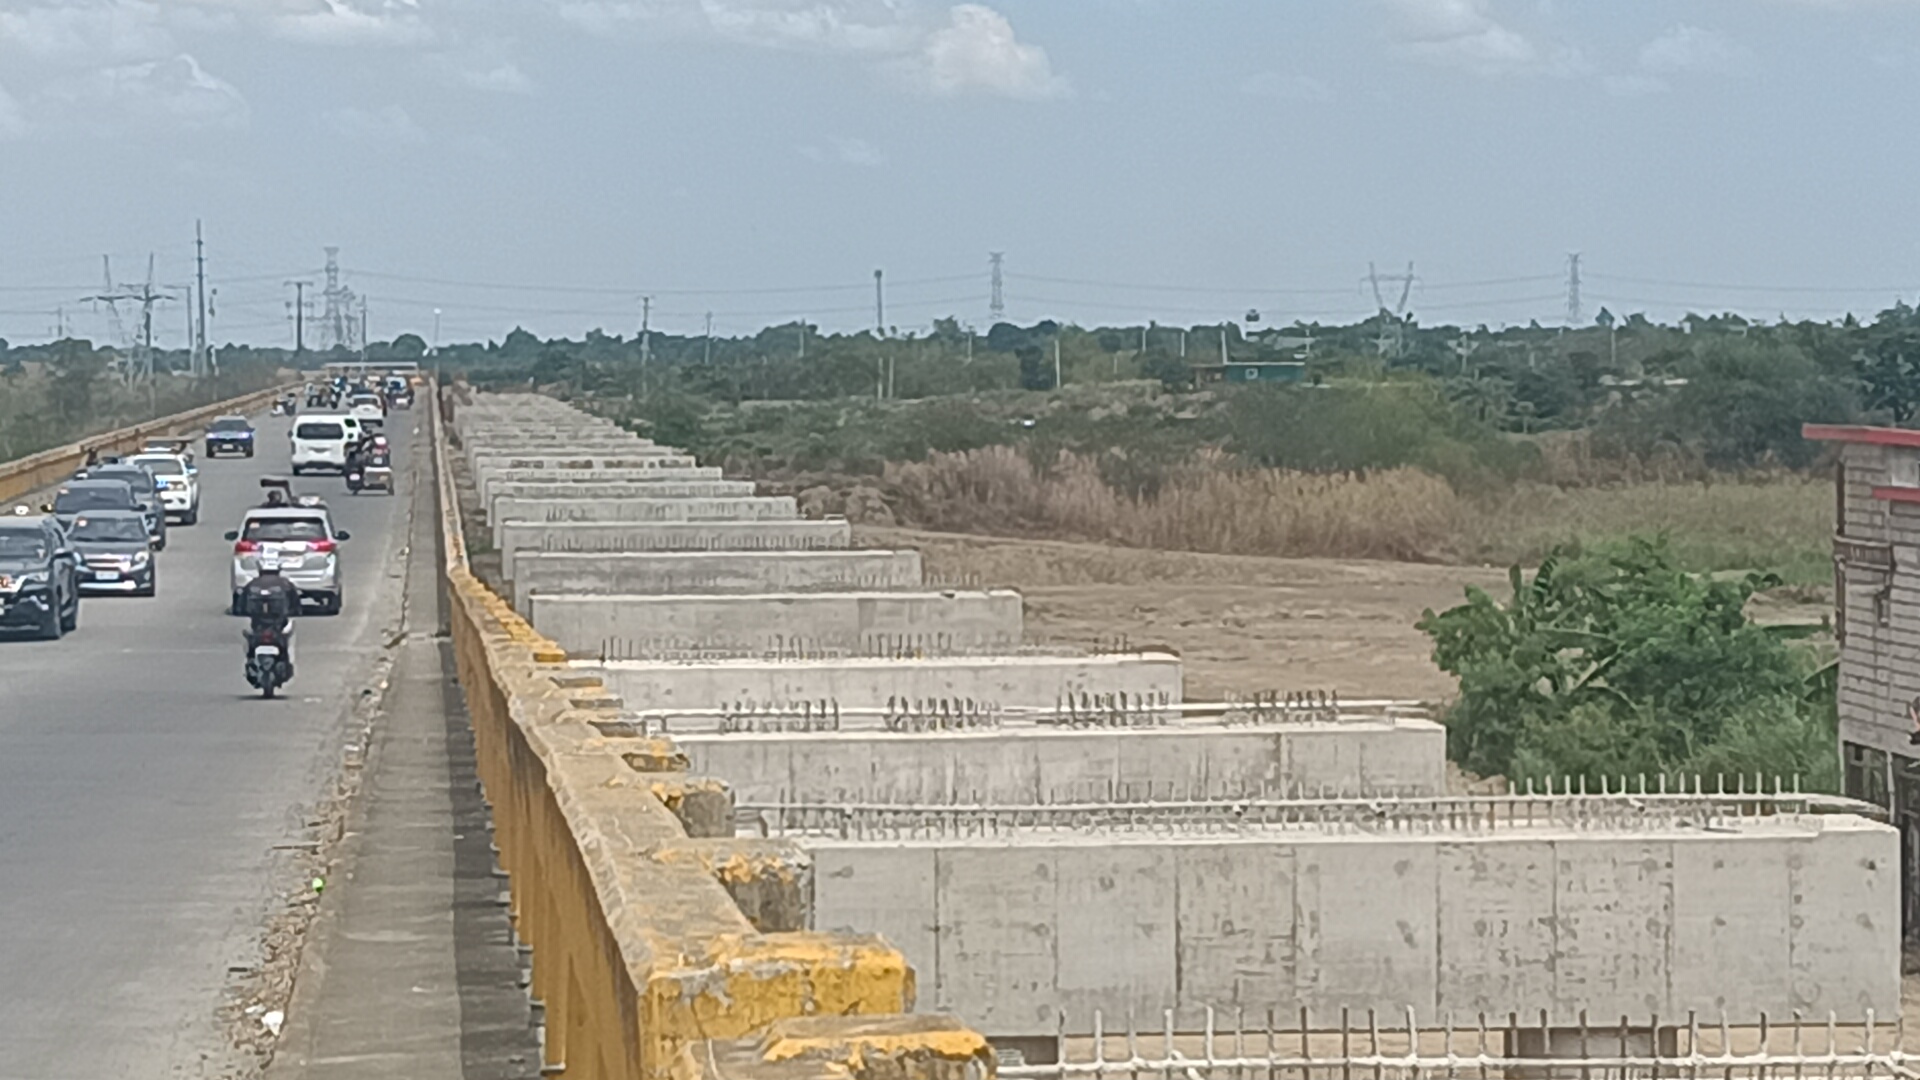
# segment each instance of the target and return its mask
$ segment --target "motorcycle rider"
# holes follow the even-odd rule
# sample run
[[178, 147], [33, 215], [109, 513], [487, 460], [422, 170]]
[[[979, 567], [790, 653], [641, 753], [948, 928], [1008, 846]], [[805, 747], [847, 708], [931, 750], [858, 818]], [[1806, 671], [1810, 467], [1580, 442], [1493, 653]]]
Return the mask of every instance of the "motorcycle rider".
[[285, 491], [279, 488], [270, 488], [261, 507], [268, 509], [282, 509], [289, 508], [290, 504]]
[[281, 574], [282, 566], [278, 557], [267, 553], [258, 560], [258, 575], [245, 587], [244, 608], [250, 624], [245, 634], [246, 657], [250, 661], [263, 631], [271, 631], [279, 638], [286, 681], [292, 678], [294, 617], [300, 608], [301, 600], [299, 588]]

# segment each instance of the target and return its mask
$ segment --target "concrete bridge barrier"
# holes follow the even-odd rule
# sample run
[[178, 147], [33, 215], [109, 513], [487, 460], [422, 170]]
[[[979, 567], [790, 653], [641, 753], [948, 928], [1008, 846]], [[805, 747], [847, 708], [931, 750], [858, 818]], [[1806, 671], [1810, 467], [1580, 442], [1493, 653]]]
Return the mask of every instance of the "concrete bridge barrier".
[[[813, 1017], [813, 1026], [783, 1029], [792, 1047], [832, 1074], [879, 1080], [980, 1080], [991, 1073], [985, 1040], [948, 1019], [900, 1016], [915, 1005], [915, 975], [898, 950], [872, 935], [811, 932], [797, 924], [810, 869], [794, 845], [730, 838], [724, 786], [686, 776], [685, 755], [664, 738], [610, 738], [602, 729], [618, 716], [617, 705], [594, 680], [571, 673], [562, 653], [476, 578], [469, 568], [444, 441], [436, 438], [449, 626], [503, 868], [509, 873], [516, 930], [533, 951], [532, 994], [546, 1006], [545, 1074], [659, 1080], [711, 1076], [715, 1041], [728, 1042], [729, 1080], [784, 1074], [784, 1053], [744, 1054], [737, 1042], [758, 1037], [784, 1022]], [[880, 1062], [894, 1063], [885, 1079], [871, 1070]]]

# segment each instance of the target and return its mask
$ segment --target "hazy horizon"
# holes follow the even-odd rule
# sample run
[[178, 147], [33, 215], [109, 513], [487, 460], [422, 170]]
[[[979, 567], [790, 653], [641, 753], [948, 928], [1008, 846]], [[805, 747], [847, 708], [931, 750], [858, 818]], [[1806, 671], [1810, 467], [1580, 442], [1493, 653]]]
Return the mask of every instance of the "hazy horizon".
[[[1006, 251], [1006, 316], [1013, 321], [1208, 323], [1260, 310], [1266, 324], [1365, 318], [1375, 306], [1364, 274], [1416, 272], [1410, 307], [1423, 324], [1561, 321], [1569, 251], [1583, 253], [1583, 312], [1739, 312], [1756, 318], [1861, 316], [1920, 294], [1912, 228], [1895, 214], [1915, 152], [1886, 138], [1920, 79], [1920, 5], [1908, 0], [1365, 0], [1336, 4], [847, 0], [0, 0], [0, 338], [46, 340], [63, 306], [73, 333], [105, 339], [106, 318], [81, 298], [101, 291], [101, 253], [111, 253], [117, 284], [143, 283], [150, 251], [158, 287], [190, 281], [194, 219], [206, 221], [216, 341], [290, 342], [288, 279], [319, 281], [323, 245], [340, 245], [346, 284], [368, 297], [371, 336], [429, 335], [439, 306], [443, 341], [497, 339], [517, 324], [543, 335], [635, 332], [646, 293], [662, 331], [737, 335], [802, 316], [832, 330], [872, 324], [872, 270], [886, 269], [888, 322], [909, 329], [946, 314], [985, 327], [989, 251]], [[160, 343], [177, 347], [187, 318], [176, 303], [156, 309]]]

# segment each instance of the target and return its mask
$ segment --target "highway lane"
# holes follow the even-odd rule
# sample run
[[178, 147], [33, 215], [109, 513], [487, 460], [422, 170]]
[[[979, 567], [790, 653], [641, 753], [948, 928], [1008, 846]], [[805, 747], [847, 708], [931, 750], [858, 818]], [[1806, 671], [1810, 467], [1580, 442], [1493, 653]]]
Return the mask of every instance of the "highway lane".
[[260, 419], [260, 451], [254, 459], [201, 460], [202, 523], [172, 529], [155, 598], [89, 597], [82, 603], [79, 630], [57, 644], [0, 636], [0, 1078], [190, 1077], [222, 1072], [225, 1040], [215, 1018], [233, 974], [260, 962], [261, 927], [284, 902], [274, 895], [277, 865], [284, 878], [287, 856], [273, 848], [307, 839], [307, 813], [334, 781], [351, 708], [392, 624], [410, 494], [410, 432], [423, 413], [395, 413], [392, 421], [399, 494], [348, 496], [337, 477], [302, 477], [294, 489], [322, 493], [352, 538], [344, 547], [346, 609], [339, 617], [303, 616], [296, 630], [297, 673], [283, 700], [261, 701], [242, 676], [241, 621], [226, 614], [229, 544], [221, 536], [260, 498], [259, 476], [286, 473], [286, 420]]

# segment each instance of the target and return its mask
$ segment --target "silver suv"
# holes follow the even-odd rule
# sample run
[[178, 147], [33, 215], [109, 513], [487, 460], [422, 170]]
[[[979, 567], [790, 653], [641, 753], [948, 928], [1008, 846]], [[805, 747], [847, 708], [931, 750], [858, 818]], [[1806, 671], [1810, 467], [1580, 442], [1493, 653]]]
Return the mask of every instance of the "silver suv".
[[243, 591], [259, 574], [259, 559], [268, 553], [280, 559], [281, 573], [301, 591], [303, 601], [316, 604], [324, 614], [338, 614], [342, 604], [342, 581], [339, 563], [340, 545], [351, 538], [348, 532], [334, 528], [329, 512], [321, 507], [290, 507], [282, 508], [258, 508], [248, 511], [240, 528], [224, 535], [234, 543], [230, 577], [233, 614], [243, 613]]

